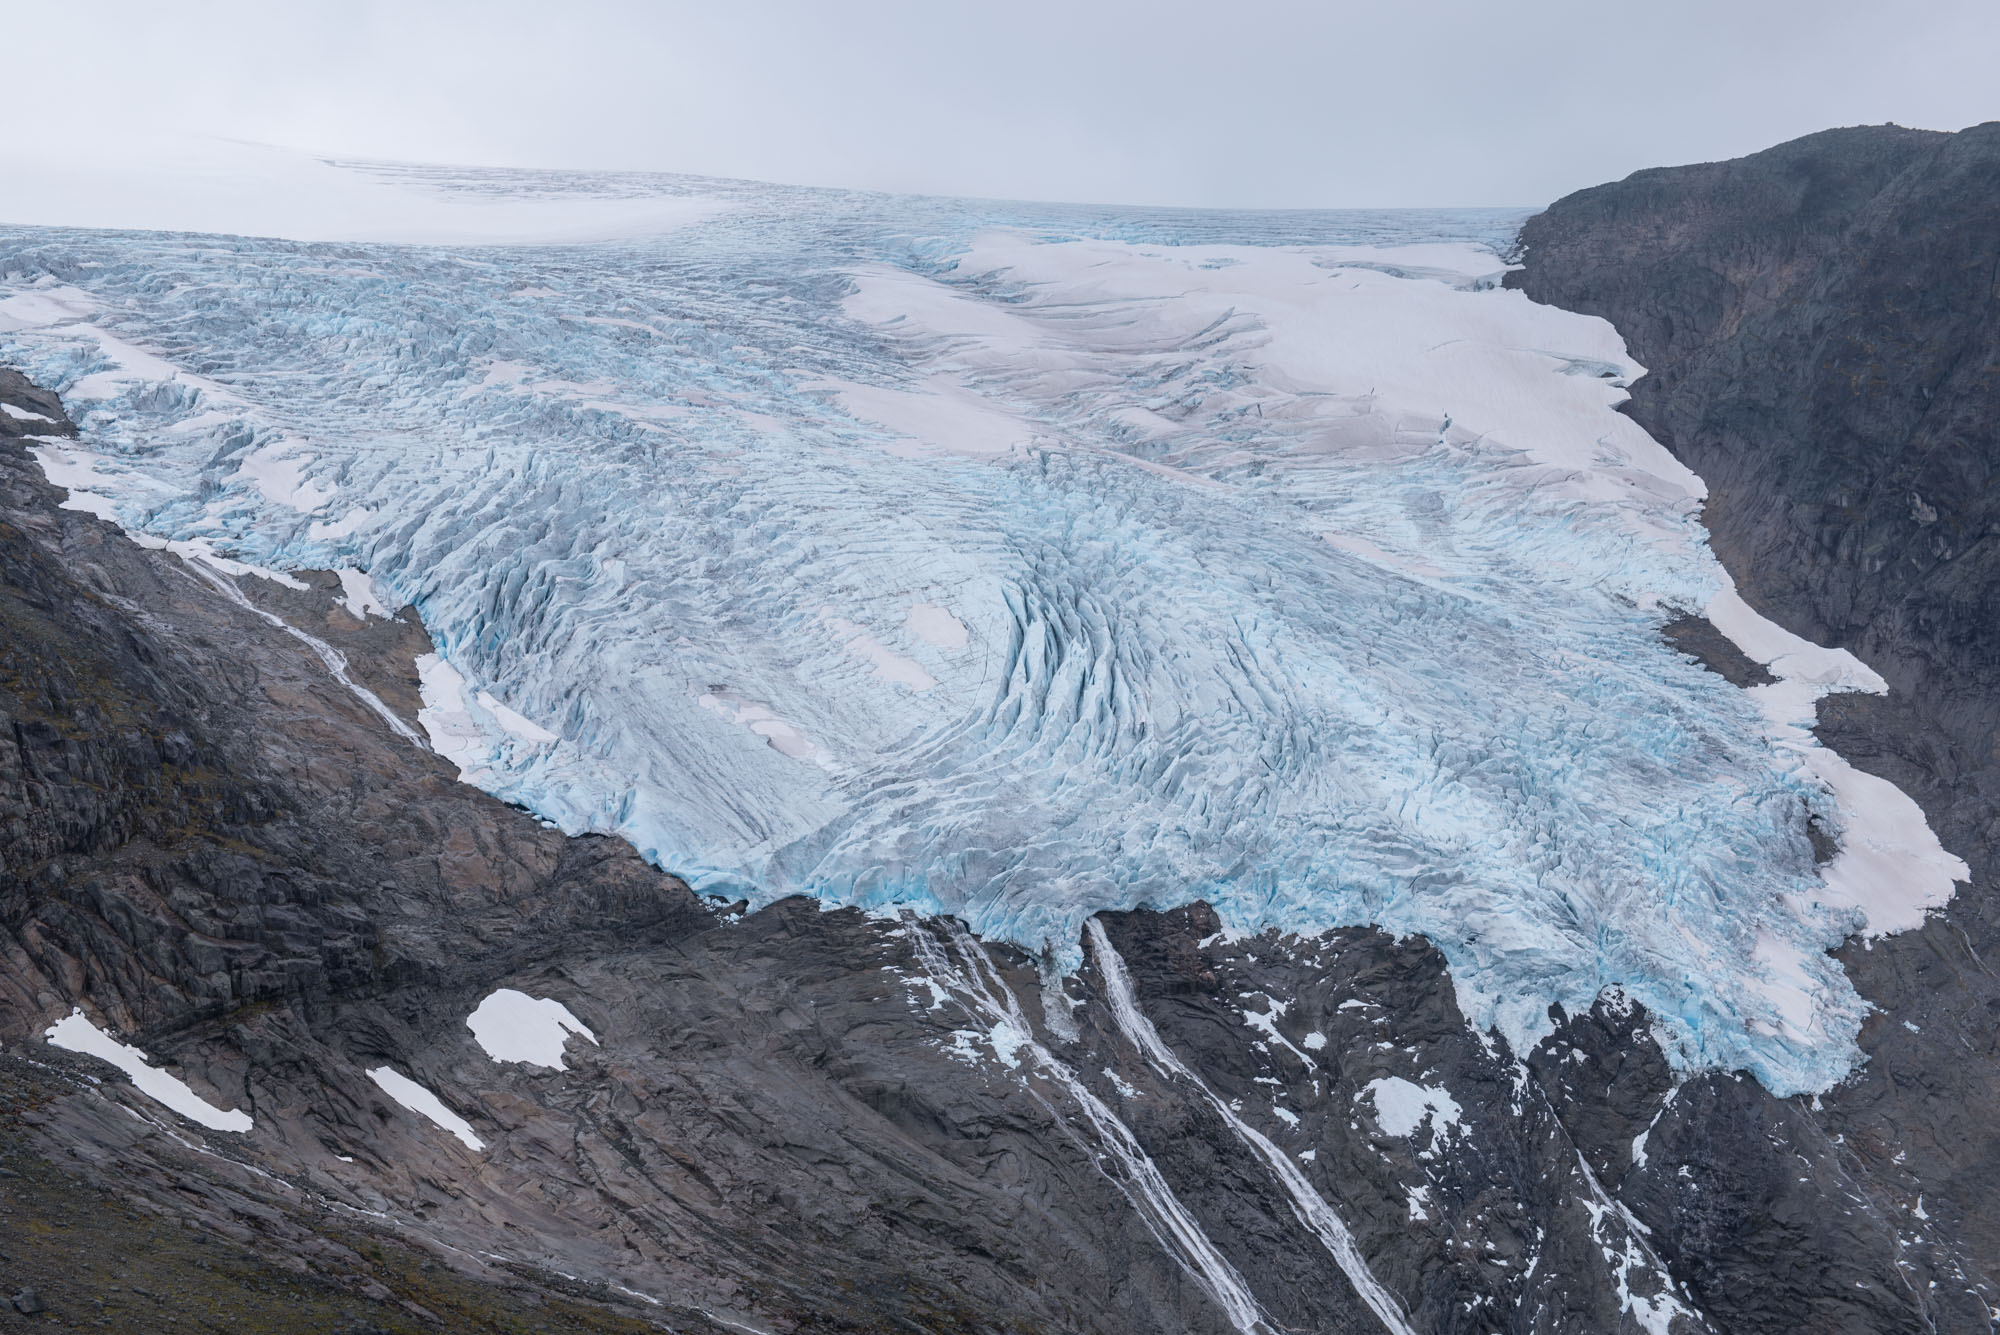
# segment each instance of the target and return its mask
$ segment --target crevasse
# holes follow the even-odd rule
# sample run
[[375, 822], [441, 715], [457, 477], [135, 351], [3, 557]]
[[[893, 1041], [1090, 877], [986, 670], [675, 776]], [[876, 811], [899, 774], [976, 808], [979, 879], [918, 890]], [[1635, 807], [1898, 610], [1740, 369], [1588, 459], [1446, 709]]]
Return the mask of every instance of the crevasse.
[[[1949, 893], [1955, 861], [1879, 791], [1865, 820], [1797, 718], [1820, 690], [1867, 684], [1860, 665], [1812, 659], [1779, 699], [1753, 699], [1663, 645], [1661, 622], [1730, 595], [1696, 518], [1702, 485], [1614, 409], [1636, 368], [1609, 327], [1495, 289], [1511, 213], [1207, 214], [980, 205], [653, 178], [400, 170], [399, 188], [508, 200], [709, 194], [675, 231], [585, 246], [429, 247], [15, 228], [0, 235], [0, 355], [66, 393], [85, 439], [42, 447], [50, 473], [132, 531], [280, 569], [352, 567], [421, 613], [443, 656], [424, 676], [467, 778], [572, 830], [613, 831], [709, 893], [919, 906], [1073, 965], [1092, 912], [1208, 899], [1237, 931], [1377, 924], [1439, 945], [1469, 1018], [1524, 1048], [1547, 1030], [1550, 1003], [1577, 1010], [1611, 987], [1648, 1006], [1680, 1064], [1749, 1069], [1779, 1093], [1826, 1087], [1851, 1069], [1862, 1003], [1825, 949], [1870, 923], [1904, 926]], [[1869, 854], [1829, 881], [1813, 866], [1806, 816], [1866, 834]]]

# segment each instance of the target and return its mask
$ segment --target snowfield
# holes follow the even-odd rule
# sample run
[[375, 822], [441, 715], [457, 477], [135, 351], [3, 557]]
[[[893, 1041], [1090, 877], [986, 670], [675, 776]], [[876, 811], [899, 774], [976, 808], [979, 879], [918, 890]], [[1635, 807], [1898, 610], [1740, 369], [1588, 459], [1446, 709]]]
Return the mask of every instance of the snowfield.
[[[1637, 368], [1610, 327], [1497, 288], [1516, 213], [1212, 214], [957, 203], [658, 178], [318, 166], [312, 178], [481, 219], [487, 237], [593, 199], [649, 223], [590, 245], [438, 246], [0, 228], [0, 357], [66, 394], [85, 440], [43, 452], [52, 475], [133, 532], [265, 569], [339, 568], [356, 612], [414, 604], [440, 651], [424, 668], [425, 723], [468, 779], [573, 831], [612, 831], [708, 893], [939, 911], [1074, 966], [1090, 914], [1208, 899], [1232, 932], [1377, 924], [1439, 945], [1469, 1019], [1524, 1049], [1547, 1031], [1550, 1003], [1579, 1011], [1608, 986], [1648, 1006], [1677, 1063], [1750, 1070], [1779, 1094], [1827, 1088], [1851, 1070], [1863, 1005], [1827, 949], [1852, 932], [1908, 928], [1965, 876], [1906, 796], [1819, 748], [1805, 725], [1824, 691], [1882, 686], [1851, 656], [1802, 645], [1737, 601], [1697, 519], [1703, 484], [1615, 409]], [[1782, 680], [1742, 692], [1661, 642], [1664, 621], [1714, 606], [1718, 624]], [[1806, 821], [1845, 832], [1842, 856], [1816, 869]]]

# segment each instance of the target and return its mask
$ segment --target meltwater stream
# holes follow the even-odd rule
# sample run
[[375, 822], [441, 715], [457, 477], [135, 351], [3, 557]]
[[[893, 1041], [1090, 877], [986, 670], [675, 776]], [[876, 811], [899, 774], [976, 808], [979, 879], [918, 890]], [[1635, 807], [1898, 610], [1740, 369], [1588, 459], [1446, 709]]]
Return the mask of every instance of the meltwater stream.
[[[1006, 206], [646, 177], [329, 167], [382, 190], [498, 216], [511, 207], [696, 200], [668, 230], [582, 244], [417, 246], [19, 228], [0, 231], [0, 356], [65, 394], [84, 439], [41, 448], [50, 474], [131, 530], [276, 569], [351, 568], [424, 617], [443, 659], [426, 677], [467, 778], [572, 830], [614, 831], [706, 892], [942, 911], [1071, 966], [1092, 912], [1209, 899], [1234, 930], [1377, 924], [1439, 945], [1469, 1017], [1523, 1047], [1608, 986], [1646, 1004], [1681, 1064], [1748, 1068], [1780, 1093], [1825, 1087], [1851, 1069], [1862, 1004], [1826, 950], [1893, 900], [1898, 922], [1949, 895], [1953, 865], [1924, 828], [1842, 807], [1802, 720], [1821, 690], [1866, 682], [1852, 659], [1801, 651], [1782, 698], [1753, 699], [1665, 646], [1661, 623], [1729, 593], [1696, 517], [1702, 485], [1614, 409], [1636, 368], [1611, 329], [1495, 287], [1518, 213], [1233, 214]], [[1867, 836], [1880, 887], [1815, 869], [1806, 817]]]

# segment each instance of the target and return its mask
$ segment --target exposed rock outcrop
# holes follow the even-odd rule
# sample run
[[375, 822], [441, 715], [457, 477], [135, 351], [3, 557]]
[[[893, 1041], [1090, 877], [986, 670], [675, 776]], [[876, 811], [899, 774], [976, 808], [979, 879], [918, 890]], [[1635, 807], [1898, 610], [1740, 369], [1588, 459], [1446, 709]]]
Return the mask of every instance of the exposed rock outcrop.
[[[1860, 991], [1881, 1009], [1861, 1035], [1869, 1063], [1851, 1082], [1819, 1101], [1782, 1104], [1753, 1087], [1709, 1082], [1676, 1100], [1671, 1125], [1714, 1179], [1687, 1184], [1646, 1177], [1627, 1194], [1719, 1322], [1744, 1330], [1798, 1329], [1800, 1294], [1783, 1277], [1806, 1256], [1901, 1255], [1926, 1230], [1947, 1247], [1934, 1285], [1907, 1283], [1838, 1318], [1837, 1329], [1902, 1329], [1914, 1308], [1936, 1329], [1987, 1329], [2000, 1249], [2000, 1027], [2000, 901], [1994, 895], [2000, 810], [2000, 203], [2000, 122], [1946, 135], [1887, 126], [1828, 131], [1730, 162], [1648, 171], [1562, 199], [1523, 228], [1525, 267], [1507, 280], [1537, 300], [1609, 318], [1650, 373], [1635, 383], [1629, 412], [1707, 480], [1713, 545], [1752, 605], [1803, 636], [1851, 649], [1890, 682], [1889, 697], [1832, 696], [1820, 704], [1821, 736], [1860, 768], [1887, 777], [1916, 798], [1947, 848], [1969, 861], [1972, 879], [1923, 929], [1842, 952]], [[1849, 1222], [1831, 1222], [1798, 1191], [1837, 1163], [1864, 1208]], [[1970, 1286], [1985, 1295], [1976, 1305], [1952, 1300]]]

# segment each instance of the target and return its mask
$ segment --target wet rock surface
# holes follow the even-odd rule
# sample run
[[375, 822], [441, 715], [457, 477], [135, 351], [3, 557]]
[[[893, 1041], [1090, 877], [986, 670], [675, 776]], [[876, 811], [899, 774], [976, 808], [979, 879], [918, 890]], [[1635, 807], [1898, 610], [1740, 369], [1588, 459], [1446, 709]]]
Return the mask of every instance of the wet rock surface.
[[1819, 1100], [1777, 1102], [1752, 1084], [1706, 1079], [1681, 1090], [1647, 1146], [1674, 1144], [1691, 1165], [1687, 1176], [1642, 1175], [1625, 1193], [1717, 1323], [1744, 1330], [1823, 1329], [1989, 1329], [2000, 1253], [2000, 1148], [1990, 1110], [2000, 1106], [2000, 908], [1994, 897], [2000, 782], [2000, 486], [2000, 123], [1948, 134], [1875, 127], [1824, 132], [1733, 162], [1649, 171], [1563, 199], [1524, 227], [1525, 267], [1507, 280], [1537, 300], [1609, 318], [1650, 373], [1635, 383], [1628, 411], [1707, 480], [1713, 545], [1751, 604], [1802, 636], [1851, 649], [1890, 682], [1888, 697], [1834, 696], [1821, 702], [1819, 735], [1861, 769], [1889, 778], [1917, 800], [1946, 847], [1970, 863], [1972, 880], [1921, 929], [1841, 952], [1862, 994], [1881, 1008], [1861, 1035], [1868, 1062], [1853, 1080]]

